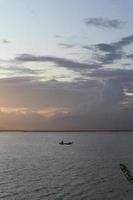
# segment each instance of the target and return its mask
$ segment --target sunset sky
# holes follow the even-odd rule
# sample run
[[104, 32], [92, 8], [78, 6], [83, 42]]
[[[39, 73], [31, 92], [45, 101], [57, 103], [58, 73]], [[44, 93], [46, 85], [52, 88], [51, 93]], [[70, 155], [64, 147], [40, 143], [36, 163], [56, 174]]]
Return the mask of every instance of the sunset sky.
[[100, 129], [133, 129], [133, 29], [133, 1], [129, 0], [45, 0], [0, 0], [0, 129], [33, 130], [59, 130]]

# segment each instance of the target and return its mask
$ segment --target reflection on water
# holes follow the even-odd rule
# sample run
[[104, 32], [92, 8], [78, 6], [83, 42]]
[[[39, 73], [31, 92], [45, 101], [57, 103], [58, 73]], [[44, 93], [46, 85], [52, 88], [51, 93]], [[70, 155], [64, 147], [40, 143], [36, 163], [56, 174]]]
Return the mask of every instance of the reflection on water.
[[[133, 135], [130, 133], [9, 133], [1, 133], [0, 134], [0, 199], [13, 200], [22, 200], [26, 199], [38, 200], [42, 199], [55, 200], [82, 200], [80, 199], [89, 200], [107, 199], [128, 200], [133, 199], [133, 186], [128, 183], [120, 170], [119, 165], [121, 163], [126, 163], [133, 174]], [[67, 141], [74, 141], [74, 144], [69, 146], [59, 145], [60, 140]]]

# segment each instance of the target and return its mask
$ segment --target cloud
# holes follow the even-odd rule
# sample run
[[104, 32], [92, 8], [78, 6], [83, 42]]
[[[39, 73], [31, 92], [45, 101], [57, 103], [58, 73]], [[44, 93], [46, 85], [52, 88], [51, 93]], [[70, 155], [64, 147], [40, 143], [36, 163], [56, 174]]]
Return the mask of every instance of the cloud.
[[125, 95], [129, 97], [133, 97], [133, 92], [125, 92]]
[[120, 41], [109, 43], [102, 43], [96, 44], [92, 46], [83, 46], [83, 48], [89, 49], [96, 50], [96, 49], [103, 52], [111, 53], [115, 51], [119, 51], [123, 49], [125, 47], [133, 43], [133, 35], [129, 35], [131, 36], [124, 37], [119, 40]]
[[69, 49], [74, 48], [76, 45], [75, 44], [65, 43], [58, 43], [61, 47]]
[[133, 35], [125, 37], [124, 37], [120, 40], [118, 42], [114, 42], [110, 44], [100, 44], [96, 45], [96, 48], [99, 48], [97, 49], [103, 52], [107, 52], [107, 54], [105, 54], [102, 58], [101, 56], [101, 61], [107, 63], [112, 63], [116, 60], [119, 60], [125, 57], [126, 53], [123, 50], [125, 47], [133, 43]]
[[9, 64], [4, 65], [6, 66], [0, 66], [0, 70], [1, 78], [4, 77], [16, 77], [20, 76], [18, 77], [29, 76], [33, 76], [31, 77], [36, 76], [37, 78], [37, 76], [39, 77], [42, 72], [41, 70], [34, 69], [24, 66], [24, 67], [17, 65], [14, 64], [13, 66], [9, 66]]
[[[0, 104], [3, 108], [6, 104], [10, 107], [18, 107], [50, 107], [52, 106], [57, 108], [64, 107], [68, 107], [72, 109], [72, 108], [76, 106], [74, 102], [77, 102], [77, 106], [80, 102], [85, 103], [86, 99], [86, 95], [88, 101], [92, 99], [95, 95], [93, 94], [100, 94], [96, 91], [100, 89], [100, 85], [99, 81], [92, 80], [88, 80], [87, 82], [83, 81], [73, 82], [67, 82], [49, 81], [41, 82], [35, 77], [27, 77], [20, 78], [15, 77], [13, 78], [6, 78], [0, 79], [0, 91], [1, 95]], [[88, 95], [88, 90], [90, 94]]]
[[3, 70], [8, 71], [11, 73], [11, 72], [17, 75], [18, 74], [22, 73], [24, 76], [24, 74], [31, 75], [37, 75], [39, 72], [39, 70], [34, 70], [30, 68], [23, 67], [17, 66], [14, 66], [10, 67], [5, 67], [7, 68], [3, 67]]
[[63, 36], [58, 34], [55, 34], [54, 37], [57, 38], [63, 38]]
[[[108, 70], [96, 69], [85, 75], [84, 80], [79, 80], [76, 82], [61, 82], [53, 80], [49, 81], [41, 82], [38, 78], [34, 77], [12, 78], [0, 79], [0, 95], [1, 93], [0, 104], [1, 111], [0, 114], [0, 120], [4, 127], [18, 127], [30, 129], [31, 127], [34, 129], [81, 129], [102, 128], [100, 129], [109, 128], [133, 128], [132, 121], [133, 115], [132, 111], [133, 105], [133, 99], [132, 95], [126, 95], [133, 93], [132, 85], [133, 81], [133, 70]], [[47, 113], [49, 117], [47, 117]]]
[[116, 46], [112, 44], [101, 43], [96, 45], [95, 45], [98, 50], [105, 52], [111, 52], [109, 53], [116, 51], [117, 47]]
[[131, 36], [124, 37], [118, 41], [117, 42], [113, 42], [109, 44], [103, 43], [97, 44], [95, 45], [97, 49], [98, 48], [100, 51], [109, 52], [121, 50], [125, 47], [133, 43], [133, 35], [129, 35]]
[[129, 54], [125, 56], [128, 57], [126, 58], [133, 59], [133, 54]]
[[[118, 41], [110, 43], [101, 43], [90, 46], [86, 46], [88, 45], [81, 47], [90, 50], [91, 48], [92, 52], [92, 59], [87, 62], [80, 62], [76, 60], [72, 60], [68, 58], [62, 58], [62, 57], [39, 55], [25, 54], [21, 54], [16, 57], [13, 61], [19, 63], [26, 63], [30, 62], [35, 63], [40, 63], [40, 62], [44, 63], [48, 62], [52, 64], [56, 67], [61, 67], [65, 68], [69, 70], [72, 70], [76, 72], [81, 72], [81, 73], [85, 70], [87, 71], [93, 69], [99, 69], [103, 67], [105, 65], [112, 64], [116, 61], [120, 61], [122, 59], [127, 59], [131, 57], [131, 55], [127, 55], [127, 54], [124, 49], [124, 48], [133, 43], [133, 35], [129, 35], [131, 36], [124, 37], [122, 38]], [[60, 43], [66, 48], [71, 48], [74, 46], [73, 45], [65, 43]]]
[[58, 67], [63, 67], [68, 69], [77, 71], [78, 70], [90, 69], [94, 69], [101, 68], [101, 66], [99, 64], [95, 63], [90, 64], [88, 63], [82, 63], [77, 61], [69, 60], [71, 59], [62, 58], [51, 56], [37, 56], [29, 54], [20, 54], [19, 56], [15, 58], [15, 61], [24, 62], [49, 62], [54, 64]]
[[133, 43], [133, 35], [129, 35], [131, 36], [124, 37], [119, 40], [120, 41], [109, 43], [101, 43], [90, 46], [83, 46], [83, 48], [90, 50], [92, 50], [94, 53], [94, 58], [102, 63], [101, 64], [101, 65], [108, 64], [113, 64], [114, 62], [115, 61], [120, 60], [124, 58], [131, 58], [132, 56], [132, 54], [126, 56], [127, 53], [124, 50], [124, 48]]
[[126, 22], [121, 21], [117, 19], [109, 19], [100, 17], [98, 18], [89, 18], [85, 19], [85, 24], [88, 26], [94, 26], [98, 28], [114, 29], [118, 29], [122, 28], [125, 24]]
[[131, 36], [124, 37], [119, 41], [114, 43], [118, 48], [122, 48], [126, 46], [131, 44], [132, 42], [133, 44], [133, 35], [129, 35]]
[[[108, 105], [114, 103], [114, 99], [115, 101], [115, 105], [118, 104], [119, 104], [120, 107], [120, 104], [126, 100], [127, 104], [128, 105], [132, 107], [133, 105], [133, 98], [132, 101], [132, 106], [130, 100], [132, 99], [127, 99], [127, 95], [125, 94], [132, 94], [133, 90], [132, 88], [133, 76], [133, 70], [131, 69], [128, 70], [124, 69], [119, 69], [115, 70], [97, 70], [94, 72], [92, 74], [93, 77], [99, 78], [106, 81], [105, 90], [105, 96], [104, 101], [108, 101], [107, 102]], [[129, 100], [129, 105], [128, 103]], [[113, 103], [112, 101], [113, 99]]]
[[[0, 120], [4, 127], [16, 127], [24, 129], [25, 128], [30, 129], [31, 127], [34, 129], [45, 129], [47, 128], [52, 129], [71, 128], [77, 124], [72, 125], [72, 123], [68, 124], [69, 117], [77, 115], [82, 115], [80, 114], [84, 109], [86, 110], [90, 109], [91, 106], [100, 95], [100, 90], [101, 84], [99, 84], [99, 81], [91, 80], [86, 81], [88, 82], [80, 81], [76, 82], [78, 83], [70, 82], [72, 83], [64, 82], [53, 81], [41, 82], [34, 78], [17, 78], [16, 77], [12, 78], [0, 79], [0, 91], [1, 95], [0, 104], [1, 105]], [[46, 114], [50, 115], [51, 119], [49, 121]], [[69, 116], [68, 118], [64, 116]]]
[[2, 42], [4, 44], [12, 43], [8, 40], [4, 39]]
[[21, 114], [21, 113], [17, 115], [14, 113], [9, 114], [7, 113], [1, 113], [0, 111], [0, 120], [2, 123], [2, 129], [9, 130], [39, 130], [72, 130], [99, 129], [128, 129], [132, 130], [133, 129], [132, 118], [133, 116], [131, 110], [127, 111], [122, 110], [119, 112], [114, 113], [110, 111], [111, 112], [100, 113], [98, 112], [97, 114], [93, 112], [93, 113], [86, 112], [82, 113], [74, 113], [70, 115], [61, 115], [54, 118], [46, 118], [36, 113], [28, 113], [25, 115]]
[[58, 108], [54, 107], [39, 107], [41, 108], [35, 107], [10, 107], [6, 106], [8, 107], [0, 107], [0, 112], [6, 114], [14, 114], [19, 115], [19, 114], [23, 115], [32, 114], [37, 114], [46, 118], [50, 118], [49, 119], [55, 116], [62, 115], [67, 115], [69, 112], [70, 111], [66, 108], [61, 108], [63, 107]]
[[101, 62], [103, 63], [101, 64], [112, 64], [115, 62], [113, 61], [122, 60], [120, 59], [124, 58], [125, 54], [124, 53], [120, 51], [121, 52], [106, 53], [108, 54], [101, 56], [97, 56], [96, 54], [96, 58]]

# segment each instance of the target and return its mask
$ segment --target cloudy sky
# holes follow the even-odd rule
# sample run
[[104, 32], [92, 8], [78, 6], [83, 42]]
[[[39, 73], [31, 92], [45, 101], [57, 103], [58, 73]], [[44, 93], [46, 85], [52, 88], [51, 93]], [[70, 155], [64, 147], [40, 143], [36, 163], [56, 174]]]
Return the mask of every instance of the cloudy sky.
[[133, 26], [133, 1], [129, 0], [36, 0], [0, 0], [0, 129], [50, 130], [107, 129], [133, 129]]

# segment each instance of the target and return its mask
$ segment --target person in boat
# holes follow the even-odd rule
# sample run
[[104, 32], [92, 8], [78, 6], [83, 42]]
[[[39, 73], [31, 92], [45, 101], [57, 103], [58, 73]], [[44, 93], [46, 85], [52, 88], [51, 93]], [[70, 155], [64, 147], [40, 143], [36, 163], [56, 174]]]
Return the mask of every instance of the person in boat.
[[62, 141], [58, 144], [65, 145], [72, 145], [74, 143], [72, 142], [66, 142]]

